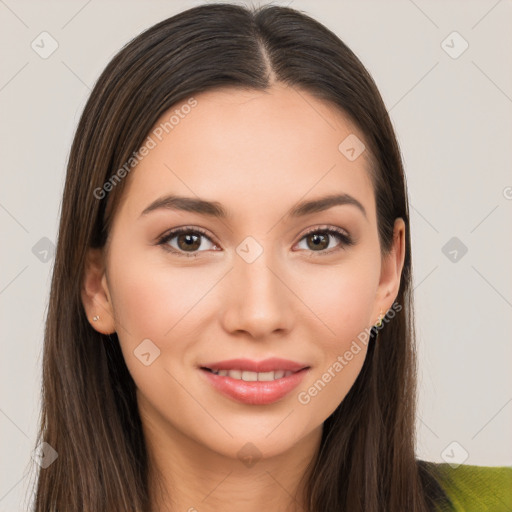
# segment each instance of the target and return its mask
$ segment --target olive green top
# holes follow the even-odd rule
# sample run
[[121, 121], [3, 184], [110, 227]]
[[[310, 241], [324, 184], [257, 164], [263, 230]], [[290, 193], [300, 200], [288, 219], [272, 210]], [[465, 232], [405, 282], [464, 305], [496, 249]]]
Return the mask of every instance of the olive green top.
[[436, 464], [441, 476], [439, 482], [452, 502], [453, 510], [457, 512], [512, 512], [512, 466], [501, 466], [497, 467], [487, 466], [461, 465], [454, 467], [447, 463]]

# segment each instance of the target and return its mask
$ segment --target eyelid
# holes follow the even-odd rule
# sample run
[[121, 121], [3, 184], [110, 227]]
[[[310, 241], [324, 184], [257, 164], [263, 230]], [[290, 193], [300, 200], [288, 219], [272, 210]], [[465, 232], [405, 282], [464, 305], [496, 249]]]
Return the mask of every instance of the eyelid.
[[346, 237], [351, 238], [349, 233], [345, 230], [341, 228], [335, 226], [327, 225], [319, 225], [321, 226], [316, 226], [307, 230], [307, 231], [303, 233], [299, 240], [299, 241], [306, 236], [312, 233], [323, 231], [330, 231], [345, 235]]

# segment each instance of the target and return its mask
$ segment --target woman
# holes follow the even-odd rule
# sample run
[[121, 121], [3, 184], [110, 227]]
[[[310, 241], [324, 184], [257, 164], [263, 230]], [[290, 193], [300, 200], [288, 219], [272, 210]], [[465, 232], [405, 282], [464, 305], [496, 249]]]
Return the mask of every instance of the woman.
[[491, 479], [490, 496], [477, 495], [487, 506], [504, 501], [503, 488], [512, 477], [509, 468], [457, 468], [416, 460], [414, 448], [415, 365], [410, 236], [406, 186], [399, 149], [383, 102], [371, 77], [353, 53], [329, 29], [294, 9], [271, 6], [252, 10], [229, 4], [208, 4], [191, 9], [155, 25], [129, 43], [111, 61], [96, 84], [79, 123], [70, 154], [45, 338], [42, 418], [39, 442], [45, 443], [34, 511], [309, 511], [394, 511], [461, 510], [475, 498], [461, 491], [461, 475], [481, 483]]

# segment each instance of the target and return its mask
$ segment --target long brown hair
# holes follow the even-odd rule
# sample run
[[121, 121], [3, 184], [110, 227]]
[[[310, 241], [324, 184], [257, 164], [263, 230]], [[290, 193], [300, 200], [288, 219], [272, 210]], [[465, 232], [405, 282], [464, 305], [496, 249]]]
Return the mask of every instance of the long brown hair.
[[[400, 152], [386, 108], [372, 78], [357, 57], [332, 31], [298, 10], [277, 6], [253, 8], [227, 4], [206, 4], [184, 11], [151, 27], [123, 47], [100, 76], [81, 115], [69, 156], [44, 342], [41, 422], [37, 444], [47, 442], [59, 455], [49, 467], [39, 469], [34, 512], [60, 511], [115, 512], [150, 512], [149, 465], [135, 394], [135, 385], [125, 365], [116, 334], [105, 336], [91, 328], [80, 297], [86, 253], [89, 247], [103, 247], [126, 180], [113, 178], [143, 143], [158, 118], [172, 106], [203, 91], [230, 86], [266, 90], [275, 80], [311, 94], [344, 112], [362, 132], [373, 163], [370, 170], [376, 201], [379, 238], [383, 255], [391, 248], [394, 220], [400, 216], [406, 225], [406, 252], [397, 301], [402, 307], [378, 335], [378, 344], [372, 331], [364, 365], [350, 392], [324, 424], [320, 449], [306, 487], [309, 512], [362, 512], [393, 511], [426, 512], [445, 499], [434, 475], [435, 466], [415, 459], [416, 371], [411, 273], [411, 251], [407, 192]], [[111, 183], [107, 195], [103, 184]]]

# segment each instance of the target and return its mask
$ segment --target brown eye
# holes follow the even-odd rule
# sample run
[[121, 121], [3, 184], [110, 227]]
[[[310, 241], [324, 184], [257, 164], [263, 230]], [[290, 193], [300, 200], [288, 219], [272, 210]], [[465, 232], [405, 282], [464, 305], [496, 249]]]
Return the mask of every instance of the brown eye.
[[306, 236], [308, 248], [313, 250], [320, 249], [326, 249], [329, 244], [329, 235], [314, 233]]
[[178, 228], [165, 235], [159, 240], [158, 244], [163, 246], [165, 250], [179, 255], [196, 257], [202, 252], [206, 251], [209, 249], [217, 249], [216, 245], [213, 242], [208, 235], [197, 228], [192, 229], [185, 227], [183, 228]]
[[193, 234], [181, 234], [176, 236], [177, 244], [180, 249], [185, 251], [198, 249], [201, 245], [201, 236]]
[[[305, 241], [306, 247], [302, 247], [303, 249], [322, 254], [328, 254], [355, 244], [350, 236], [345, 232], [336, 228], [327, 228], [325, 229], [317, 229], [304, 235], [299, 244]], [[334, 242], [336, 240], [339, 242], [336, 246]]]

